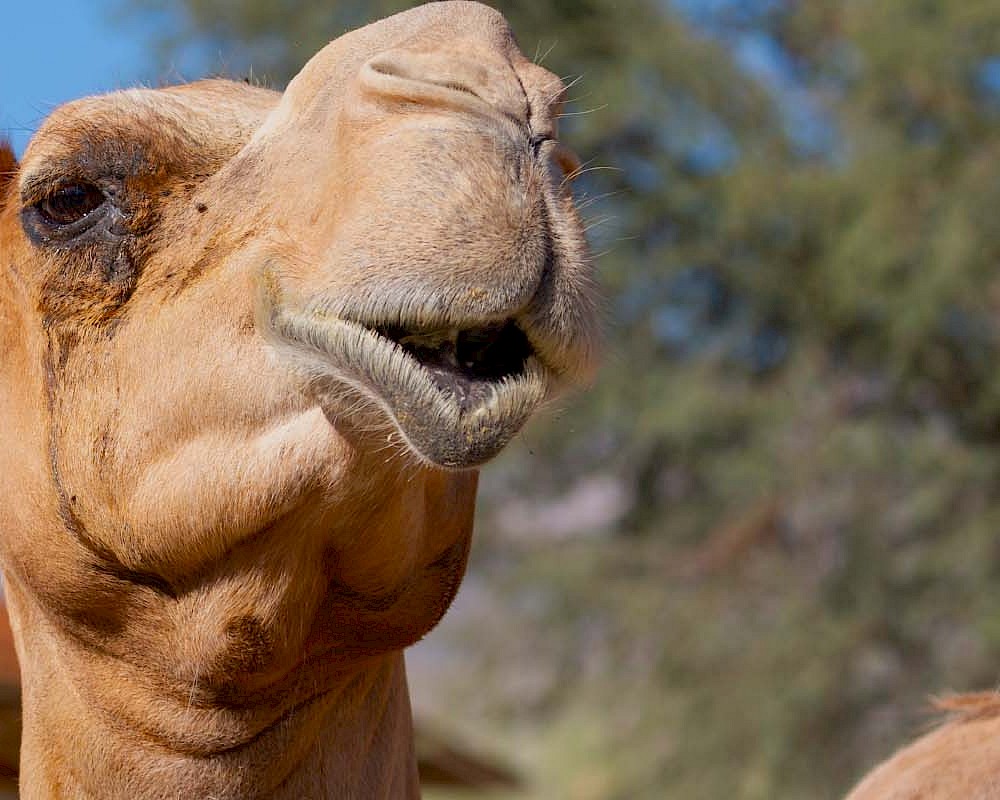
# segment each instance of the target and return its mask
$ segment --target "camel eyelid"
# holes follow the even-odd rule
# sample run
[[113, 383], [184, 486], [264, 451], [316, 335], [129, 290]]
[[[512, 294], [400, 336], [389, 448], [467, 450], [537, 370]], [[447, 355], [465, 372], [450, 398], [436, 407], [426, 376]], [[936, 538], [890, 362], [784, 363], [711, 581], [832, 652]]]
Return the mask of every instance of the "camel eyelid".
[[35, 205], [58, 193], [61, 188], [74, 184], [90, 184], [95, 185], [99, 183], [93, 179], [77, 173], [51, 170], [42, 170], [36, 173], [24, 176], [21, 181], [20, 198], [22, 208], [27, 208]]
[[[31, 242], [39, 246], [72, 246], [94, 240], [95, 235], [98, 239], [117, 239], [120, 235], [114, 231], [115, 222], [121, 219], [121, 214], [111, 197], [98, 184], [87, 181], [64, 181], [51, 189], [39, 199], [22, 207], [20, 214], [23, 229]], [[60, 192], [71, 192], [60, 201]]]
[[20, 196], [22, 207], [26, 208], [40, 202], [58, 186], [59, 182], [57, 177], [49, 173], [32, 175], [22, 178]]

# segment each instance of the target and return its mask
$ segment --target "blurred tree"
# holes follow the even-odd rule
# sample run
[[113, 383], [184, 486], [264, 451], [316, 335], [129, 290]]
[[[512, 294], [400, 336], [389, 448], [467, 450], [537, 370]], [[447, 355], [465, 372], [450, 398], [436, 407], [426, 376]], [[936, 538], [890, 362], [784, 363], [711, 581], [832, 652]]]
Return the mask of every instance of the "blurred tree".
[[[539, 797], [831, 798], [925, 722], [920, 704], [931, 690], [993, 685], [1000, 662], [1000, 550], [996, 537], [1000, 430], [999, 229], [991, 218], [1000, 198], [1000, 4], [984, 0], [507, 0], [495, 3], [510, 19], [525, 50], [572, 83], [562, 136], [589, 161], [577, 183], [610, 299], [610, 359], [595, 389], [543, 428], [532, 429], [488, 478], [477, 557], [501, 591], [487, 615], [465, 625], [480, 660], [466, 711], [490, 720], [541, 719], [535, 767]], [[324, 43], [350, 27], [411, 4], [392, 0], [123, 0], [137, 11], [162, 15], [165, 54], [198, 72], [218, 58], [230, 74], [263, 76], [279, 87]], [[615, 480], [626, 501], [587, 537], [560, 538], [542, 511], [579, 497], [595, 474]], [[507, 727], [515, 751], [520, 727]], [[531, 556], [512, 563], [512, 547]], [[533, 680], [509, 680], [534, 668]]]

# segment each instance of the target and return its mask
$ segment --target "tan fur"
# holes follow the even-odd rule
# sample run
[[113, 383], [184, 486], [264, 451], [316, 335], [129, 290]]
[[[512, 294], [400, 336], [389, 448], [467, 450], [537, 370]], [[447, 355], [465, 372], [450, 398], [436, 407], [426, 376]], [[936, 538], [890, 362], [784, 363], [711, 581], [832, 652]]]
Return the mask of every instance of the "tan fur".
[[943, 725], [902, 749], [867, 775], [848, 796], [847, 800], [994, 800], [1000, 796], [1000, 695], [994, 691], [945, 697], [935, 702], [936, 708], [951, 715]]
[[8, 185], [15, 175], [17, 164], [12, 147], [9, 142], [0, 137], [0, 203], [2, 203]]
[[[596, 350], [595, 302], [586, 243], [561, 171], [574, 161], [554, 141], [562, 84], [523, 57], [501, 15], [476, 3], [444, 2], [422, 7], [346, 35], [316, 54], [282, 95], [222, 80], [88, 98], [57, 109], [30, 143], [0, 211], [0, 550], [24, 682], [23, 798], [398, 798], [418, 795], [402, 650], [430, 630], [447, 608], [465, 571], [478, 466], [500, 450], [541, 402], [590, 373]], [[379, 326], [463, 330], [510, 321], [532, 347], [522, 374], [499, 379], [466, 405], [429, 379], [423, 366], [373, 330]], [[66, 185], [98, 186], [106, 202], [78, 228], [53, 226], [41, 209]]]

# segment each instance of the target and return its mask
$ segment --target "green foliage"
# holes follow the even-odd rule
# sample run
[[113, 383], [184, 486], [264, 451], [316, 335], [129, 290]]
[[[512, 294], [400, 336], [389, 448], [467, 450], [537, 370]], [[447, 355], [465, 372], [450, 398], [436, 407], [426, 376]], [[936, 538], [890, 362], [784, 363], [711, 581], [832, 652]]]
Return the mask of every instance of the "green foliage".
[[[1000, 469], [999, 283], [1000, 229], [992, 219], [1000, 201], [1000, 8], [994, 0], [796, 0], [714, 4], [720, 11], [694, 23], [675, 9], [699, 4], [648, 0], [509, 0], [501, 3], [527, 51], [573, 83], [562, 134], [594, 167], [577, 181], [610, 300], [608, 364], [593, 390], [537, 427], [487, 475], [474, 574], [498, 589], [491, 616], [460, 626], [479, 667], [463, 696], [463, 717], [479, 720], [536, 780], [531, 796], [586, 798], [831, 798], [925, 724], [924, 700], [932, 691], [992, 687], [1000, 664], [998, 511], [994, 500]], [[165, 14], [168, 52], [218, 53], [230, 72], [264, 74], [279, 86], [324, 42], [350, 27], [408, 3], [316, 0], [130, 0], [133, 7]], [[565, 541], [543, 528], [508, 531], [502, 512], [515, 501], [545, 507], [595, 474], [619, 481], [628, 506], [604, 527]], [[747, 41], [779, 55], [779, 77], [747, 67], [738, 57]], [[753, 523], [762, 502], [777, 510]]]

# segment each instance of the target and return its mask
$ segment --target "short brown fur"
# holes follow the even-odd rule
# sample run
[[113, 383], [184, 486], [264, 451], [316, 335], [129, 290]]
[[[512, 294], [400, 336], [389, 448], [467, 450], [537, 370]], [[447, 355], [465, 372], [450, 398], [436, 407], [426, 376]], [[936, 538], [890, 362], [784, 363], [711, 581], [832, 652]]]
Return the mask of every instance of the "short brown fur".
[[17, 162], [12, 148], [8, 140], [0, 139], [0, 203], [2, 203], [5, 194], [10, 183], [16, 174]]

